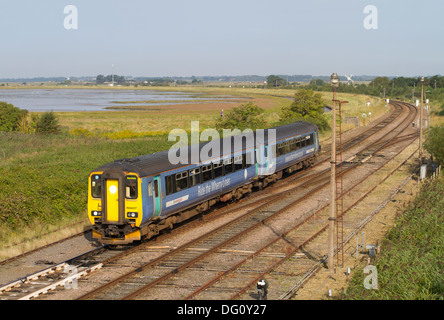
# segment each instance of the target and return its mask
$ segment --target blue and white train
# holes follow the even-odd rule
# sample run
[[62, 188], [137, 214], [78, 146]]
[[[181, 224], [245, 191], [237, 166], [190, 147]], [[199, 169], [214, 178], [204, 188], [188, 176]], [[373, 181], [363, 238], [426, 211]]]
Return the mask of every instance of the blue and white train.
[[304, 122], [297, 122], [256, 132], [250, 135], [236, 136], [220, 139], [222, 153], [213, 155], [207, 150], [214, 141], [198, 144], [199, 148], [191, 146], [173, 150], [173, 152], [187, 151], [189, 161], [193, 151], [206, 151], [209, 155], [204, 162], [200, 156], [197, 162], [171, 164], [168, 155], [171, 150], [127, 159], [120, 159], [97, 168], [90, 173], [88, 192], [88, 216], [92, 225], [93, 237], [105, 244], [125, 244], [155, 236], [163, 229], [172, 227], [176, 224], [207, 210], [218, 202], [234, 201], [252, 192], [254, 187], [261, 189], [281, 178], [284, 172], [291, 172], [312, 166], [320, 150], [317, 126]]

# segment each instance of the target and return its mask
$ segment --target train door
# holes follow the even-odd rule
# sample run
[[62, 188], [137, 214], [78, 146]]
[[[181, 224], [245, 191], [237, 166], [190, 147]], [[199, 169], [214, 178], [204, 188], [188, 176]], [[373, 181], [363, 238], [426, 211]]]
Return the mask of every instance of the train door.
[[107, 215], [106, 220], [110, 222], [118, 222], [119, 220], [119, 181], [116, 179], [110, 179], [106, 180], [106, 213]]
[[256, 157], [257, 159], [256, 164], [257, 168], [256, 171], [258, 176], [261, 176], [268, 175], [269, 158], [268, 155], [268, 145], [260, 145], [256, 150]]
[[161, 210], [161, 181], [160, 176], [155, 176], [154, 179], [153, 189], [153, 194], [154, 214], [154, 218], [160, 216]]
[[254, 150], [255, 152], [254, 151], [255, 160], [254, 162], [255, 166], [255, 176], [259, 176], [259, 153], [257, 148], [255, 148]]
[[269, 143], [265, 148], [267, 170], [267, 174], [269, 174], [270, 175], [275, 173], [276, 169], [276, 145], [273, 143]]

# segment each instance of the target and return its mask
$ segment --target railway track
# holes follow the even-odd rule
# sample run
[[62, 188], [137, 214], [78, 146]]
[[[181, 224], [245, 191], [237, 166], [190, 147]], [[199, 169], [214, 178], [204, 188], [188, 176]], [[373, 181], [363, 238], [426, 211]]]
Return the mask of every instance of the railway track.
[[[246, 250], [233, 249], [245, 235], [259, 229], [301, 202], [306, 197], [307, 191], [314, 193], [328, 183], [329, 168], [313, 174], [303, 172], [276, 183], [274, 187], [267, 189], [224, 209], [219, 210], [215, 217], [224, 215], [232, 211], [244, 210], [250, 208], [245, 214], [226, 223], [220, 228], [202, 236], [146, 263], [138, 266], [130, 272], [78, 298], [83, 299], [131, 299], [141, 297], [149, 298], [148, 290], [155, 291], [162, 287], [173, 287], [169, 282], [185, 271], [195, 269], [202, 269], [199, 264], [213, 254], [241, 252]], [[112, 257], [106, 257], [105, 250], [100, 254], [94, 254], [97, 263], [91, 265], [91, 258], [70, 261], [51, 274], [59, 274], [69, 266], [73, 266], [80, 273], [86, 274], [91, 271], [83, 271], [93, 266], [99, 268], [105, 265], [109, 265], [125, 256], [129, 256], [133, 253], [137, 253], [148, 245], [144, 245], [120, 252], [113, 251]], [[381, 137], [372, 145], [373, 150], [367, 151], [363, 149], [355, 153], [354, 162], [348, 162], [349, 170], [361, 164], [364, 159], [386, 147], [405, 141], [416, 138], [415, 134], [400, 136], [402, 123], [408, 123], [405, 119], [393, 131], [393, 135]], [[357, 139], [351, 139], [343, 144], [344, 149], [351, 149], [384, 129], [386, 125], [398, 119], [402, 113], [405, 106], [394, 101], [395, 110], [381, 122], [368, 129]], [[40, 293], [23, 296], [28, 298], [37, 296], [46, 290], [40, 275], [40, 283], [44, 286], [35, 291]], [[21, 289], [0, 290], [0, 298], [4, 297], [2, 292], [29, 291], [22, 284]], [[329, 159], [326, 155], [321, 155], [316, 165], [327, 163]], [[250, 254], [256, 255], [265, 250], [260, 248], [255, 251], [249, 250]], [[299, 185], [288, 189], [288, 184], [298, 181]], [[182, 293], [180, 297], [195, 297], [188, 292]], [[59, 287], [64, 285], [68, 280], [60, 279]], [[300, 193], [299, 199], [293, 199], [296, 193]], [[82, 260], [84, 264], [76, 264], [72, 262]], [[21, 284], [31, 281], [20, 279]], [[220, 280], [210, 280], [205, 283], [216, 282]], [[218, 268], [219, 275], [225, 272]], [[232, 267], [224, 270], [231, 270]]]
[[[322, 233], [326, 227], [327, 216], [314, 218], [316, 214], [327, 205], [305, 217], [289, 230], [282, 233], [275, 230], [275, 237], [264, 244], [260, 241], [258, 249], [251, 245], [254, 241], [255, 235], [261, 233], [265, 234], [275, 220], [286, 214], [302, 202], [309, 194], [313, 195], [329, 184], [327, 177], [328, 173], [324, 170], [318, 177], [316, 182], [312, 179], [281, 194], [277, 198], [271, 195], [267, 204], [249, 211], [244, 215], [228, 223], [217, 229], [138, 267], [132, 271], [78, 298], [81, 299], [153, 299], [161, 297], [165, 299], [189, 298], [194, 297], [221, 280], [221, 277], [241, 268], [248, 270], [238, 274], [247, 274], [258, 265], [262, 266], [269, 265], [265, 260], [273, 261], [277, 258], [268, 249], [279, 241], [291, 246], [279, 251], [283, 261], [290, 256], [284, 252], [292, 254]], [[411, 111], [408, 116], [393, 129], [391, 134], [385, 135], [372, 144], [370, 150], [364, 148], [356, 155], [358, 159], [365, 159], [381, 151], [384, 147], [392, 145], [394, 140], [407, 126], [416, 115], [416, 109], [408, 107]], [[218, 288], [217, 292], [238, 292], [229, 298], [237, 298], [260, 278], [256, 277], [245, 286], [239, 289], [240, 278], [234, 281], [235, 286], [229, 284]], [[233, 261], [233, 253], [246, 253], [246, 251], [237, 249], [243, 241], [248, 236], [251, 254], [239, 261]], [[346, 168], [344, 173], [351, 172], [363, 162], [356, 161]], [[226, 257], [226, 253], [230, 253], [230, 267], [220, 264], [227, 261], [221, 255]], [[210, 272], [211, 268], [216, 275], [207, 282], [204, 275]], [[299, 229], [298, 238], [289, 239], [289, 233]], [[264, 272], [260, 273], [259, 277], [263, 276], [276, 267], [275, 263]], [[193, 278], [189, 273], [196, 270], [200, 275]], [[349, 192], [367, 178], [370, 174], [346, 192]], [[254, 257], [255, 262], [250, 266], [246, 266]], [[196, 283], [205, 282], [194, 289]], [[193, 279], [192, 283], [187, 284], [187, 279]], [[207, 295], [202, 299], [209, 299]], [[257, 263], [257, 259], [263, 260]], [[215, 297], [213, 292], [211, 298]]]

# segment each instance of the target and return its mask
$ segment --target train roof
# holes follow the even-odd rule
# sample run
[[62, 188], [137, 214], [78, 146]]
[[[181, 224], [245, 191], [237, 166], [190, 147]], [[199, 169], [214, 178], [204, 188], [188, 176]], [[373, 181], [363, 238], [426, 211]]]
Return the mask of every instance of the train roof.
[[[191, 156], [192, 151], [196, 152], [196, 146], [186, 146], [178, 148], [132, 158], [127, 158], [119, 159], [95, 169], [93, 172], [113, 170], [118, 170], [137, 173], [140, 177], [144, 177], [158, 174], [162, 172], [173, 170], [197, 162]], [[207, 159], [200, 159], [203, 164], [222, 158], [228, 154], [235, 154], [252, 147], [251, 140], [249, 144], [246, 138], [240, 138], [248, 136], [245, 133], [240, 135], [232, 136], [213, 141], [198, 144], [199, 156], [202, 150], [207, 153], [211, 147], [210, 143], [216, 143], [220, 146], [221, 154], [212, 156]], [[307, 122], [299, 121], [294, 123], [263, 130], [263, 134], [256, 132], [252, 133], [255, 142], [264, 144], [268, 143], [269, 135], [270, 130], [275, 129], [277, 141], [302, 134], [319, 130], [317, 126]], [[169, 161], [169, 152], [181, 155], [187, 155], [187, 160], [186, 164], [181, 163], [173, 164]], [[224, 146], [230, 146], [229, 150], [224, 149]], [[247, 137], [251, 138], [251, 135]]]

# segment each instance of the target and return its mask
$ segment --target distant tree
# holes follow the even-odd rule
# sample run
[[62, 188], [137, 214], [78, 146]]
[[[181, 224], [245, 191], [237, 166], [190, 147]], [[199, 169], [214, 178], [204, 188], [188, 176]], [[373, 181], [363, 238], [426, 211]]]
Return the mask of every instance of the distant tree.
[[321, 79], [314, 79], [310, 81], [310, 85], [318, 86], [322, 86], [326, 83]]
[[233, 108], [222, 116], [217, 119], [216, 124], [216, 129], [239, 129], [242, 131], [248, 128], [254, 130], [258, 129], [265, 128], [266, 122], [263, 117], [265, 110], [250, 102], [249, 102]]
[[191, 83], [194, 84], [202, 84], [203, 82], [203, 81], [196, 78], [194, 78]]
[[58, 120], [53, 112], [46, 112], [41, 115], [36, 124], [36, 131], [37, 133], [50, 134], [60, 133], [60, 128], [58, 122]]
[[104, 75], [98, 75], [96, 78], [96, 84], [103, 84], [105, 82], [105, 78]]
[[98, 75], [96, 78], [96, 84], [103, 84], [106, 82], [110, 82], [114, 81], [114, 83], [122, 85], [125, 84], [126, 81], [124, 76], [114, 75], [115, 76], [111, 75], [103, 76], [105, 75]]
[[371, 81], [369, 85], [370, 86], [380, 88], [380, 89], [385, 88], [389, 89], [390, 80], [387, 78], [389, 77], [377, 77]]
[[302, 89], [295, 94], [295, 101], [288, 107], [283, 107], [281, 114], [281, 122], [286, 123], [297, 121], [305, 121], [313, 123], [317, 125], [320, 130], [325, 130], [329, 128], [328, 122], [325, 118], [324, 113], [325, 102], [324, 101], [319, 93], [314, 93], [312, 90]]
[[271, 88], [274, 87], [278, 87], [286, 84], [286, 81], [280, 77], [275, 75], [271, 75], [267, 77], [267, 87]]
[[22, 110], [18, 108], [13, 105], [6, 102], [0, 102], [0, 131], [17, 131], [23, 119], [27, 117], [28, 111], [26, 110]]

